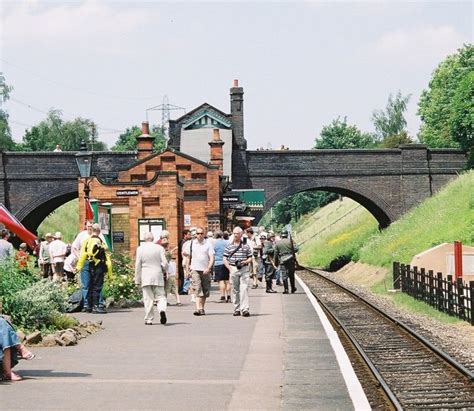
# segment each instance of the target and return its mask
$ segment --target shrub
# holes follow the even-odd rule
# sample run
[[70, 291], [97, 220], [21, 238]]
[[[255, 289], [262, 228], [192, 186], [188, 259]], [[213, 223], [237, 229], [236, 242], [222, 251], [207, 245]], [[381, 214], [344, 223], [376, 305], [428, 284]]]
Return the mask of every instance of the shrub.
[[11, 315], [13, 322], [17, 325], [27, 330], [44, 329], [51, 327], [55, 318], [67, 309], [67, 294], [65, 290], [58, 285], [48, 280], [42, 280], [27, 288], [14, 294], [11, 298], [8, 314]]
[[75, 318], [67, 315], [61, 314], [57, 314], [51, 318], [50, 327], [48, 328], [51, 328], [55, 330], [61, 330], [70, 328], [78, 325], [79, 321]]
[[0, 302], [2, 306], [2, 310], [8, 314], [10, 313], [10, 308], [12, 299], [15, 294], [16, 293], [29, 287], [36, 282], [39, 281], [39, 277], [32, 271], [25, 269], [20, 270], [13, 260], [3, 260], [0, 264]]
[[113, 273], [111, 276], [107, 276], [104, 286], [103, 293], [105, 297], [113, 297], [115, 301], [122, 299], [137, 301], [141, 299], [141, 290], [135, 285], [134, 278], [134, 269], [132, 261], [129, 257], [119, 254], [112, 254], [112, 259]]

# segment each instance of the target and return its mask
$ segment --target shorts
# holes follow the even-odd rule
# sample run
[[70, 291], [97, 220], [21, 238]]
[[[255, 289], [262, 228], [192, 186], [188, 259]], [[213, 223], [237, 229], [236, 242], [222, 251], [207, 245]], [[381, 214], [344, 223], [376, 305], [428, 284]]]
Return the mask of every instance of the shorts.
[[203, 271], [193, 271], [191, 272], [192, 276], [192, 286], [195, 291], [195, 295], [198, 297], [209, 297], [210, 293], [211, 283], [211, 278], [210, 274], [203, 274]]
[[64, 274], [64, 262], [57, 262], [52, 264], [53, 273], [57, 275], [63, 276]]
[[215, 281], [228, 281], [229, 279], [229, 272], [226, 266], [222, 264], [223, 265], [220, 265], [214, 266], [215, 277]]
[[176, 282], [176, 276], [171, 276], [167, 278], [165, 284], [165, 291], [166, 295], [171, 294], [175, 294], [178, 292], [178, 288]]

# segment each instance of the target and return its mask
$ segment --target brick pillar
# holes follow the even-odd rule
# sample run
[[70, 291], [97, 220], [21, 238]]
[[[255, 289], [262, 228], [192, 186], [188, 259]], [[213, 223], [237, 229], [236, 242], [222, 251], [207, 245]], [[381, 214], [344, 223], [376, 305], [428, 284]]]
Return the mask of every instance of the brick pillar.
[[146, 121], [142, 123], [142, 134], [136, 138], [137, 142], [137, 159], [140, 160], [152, 154], [153, 150], [154, 137], [150, 135], [149, 127], [149, 123]]
[[213, 129], [213, 139], [208, 143], [210, 147], [210, 159], [209, 164], [219, 166], [219, 174], [222, 175], [223, 173], [223, 145], [226, 143], [220, 139], [220, 134], [219, 129]]

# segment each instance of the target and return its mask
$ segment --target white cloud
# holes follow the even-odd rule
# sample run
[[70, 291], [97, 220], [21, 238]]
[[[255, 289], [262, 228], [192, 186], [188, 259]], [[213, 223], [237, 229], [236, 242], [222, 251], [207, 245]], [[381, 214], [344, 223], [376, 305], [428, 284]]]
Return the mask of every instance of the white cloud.
[[436, 61], [440, 61], [449, 54], [455, 53], [458, 48], [462, 47], [462, 43], [470, 40], [465, 38], [453, 27], [446, 25], [437, 27], [429, 26], [413, 29], [400, 29], [385, 34], [375, 42], [375, 49], [381, 56], [399, 60], [403, 59], [409, 64], [414, 64], [418, 62], [426, 62], [427, 59]]
[[84, 46], [93, 49], [110, 52], [119, 52], [124, 47], [119, 47], [128, 34], [136, 32], [143, 25], [151, 24], [152, 20], [156, 23], [156, 16], [147, 8], [135, 7], [131, 8], [123, 5], [117, 8], [117, 4], [88, 0], [81, 2], [46, 3], [35, 0], [30, 0], [23, 2], [10, 4], [3, 10], [3, 33], [4, 39], [10, 47], [28, 44], [59, 45]]

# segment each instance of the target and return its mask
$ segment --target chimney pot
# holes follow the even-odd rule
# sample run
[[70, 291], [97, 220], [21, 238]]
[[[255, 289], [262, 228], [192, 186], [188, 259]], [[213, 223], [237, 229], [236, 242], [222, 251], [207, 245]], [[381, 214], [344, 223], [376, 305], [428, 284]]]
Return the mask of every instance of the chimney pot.
[[147, 121], [143, 121], [142, 124], [142, 135], [146, 135], [146, 136], [150, 135], [149, 124], [149, 122]]
[[238, 79], [234, 79], [233, 82], [233, 87], [239, 87], [239, 83]]

